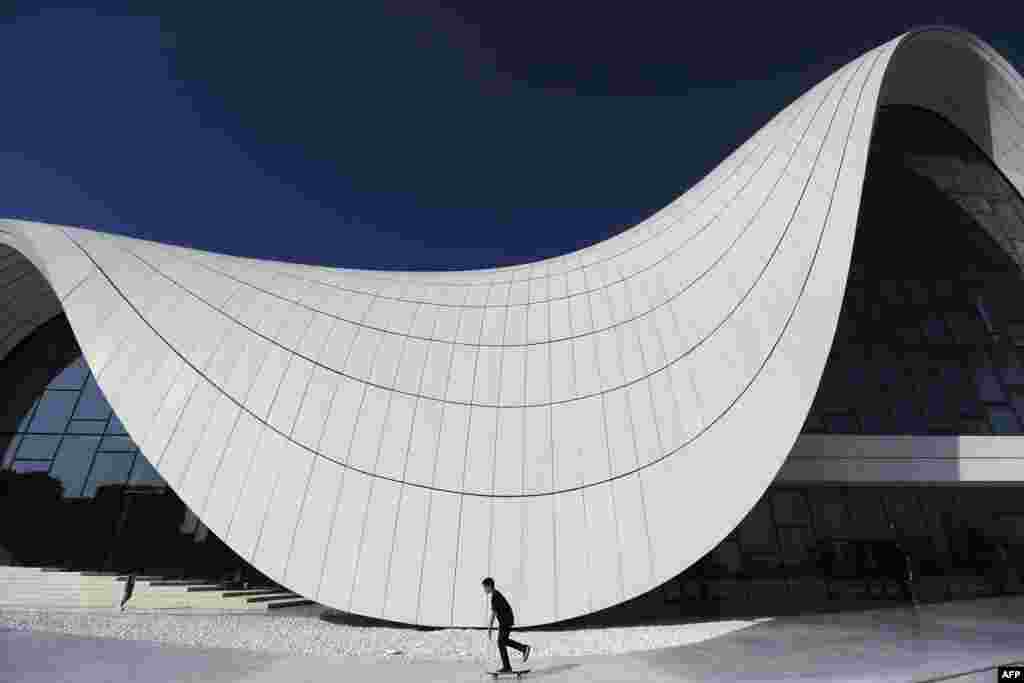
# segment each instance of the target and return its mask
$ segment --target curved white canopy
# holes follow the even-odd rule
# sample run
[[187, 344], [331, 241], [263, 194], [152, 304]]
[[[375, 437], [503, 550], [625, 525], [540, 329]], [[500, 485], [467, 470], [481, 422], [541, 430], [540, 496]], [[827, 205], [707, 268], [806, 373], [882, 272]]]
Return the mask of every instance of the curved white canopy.
[[274, 580], [326, 605], [374, 617], [431, 625], [478, 625], [485, 616], [479, 581], [492, 574], [515, 605], [520, 625], [548, 623], [596, 611], [644, 593], [688, 568], [734, 528], [768, 487], [801, 430], [828, 356], [845, 288], [873, 122], [881, 103], [913, 104], [939, 112], [969, 135], [1020, 190], [1024, 184], [1024, 92], [1020, 76], [985, 43], [963, 32], [933, 27], [906, 34], [857, 58], [799, 98], [679, 199], [628, 231], [574, 253], [521, 266], [465, 272], [377, 272], [298, 265], [225, 256], [82, 229], [18, 221], [0, 221], [1, 290], [10, 314], [0, 321], [0, 358], [41, 323], [63, 310], [102, 389], [141, 450], [181, 497], [220, 538]]

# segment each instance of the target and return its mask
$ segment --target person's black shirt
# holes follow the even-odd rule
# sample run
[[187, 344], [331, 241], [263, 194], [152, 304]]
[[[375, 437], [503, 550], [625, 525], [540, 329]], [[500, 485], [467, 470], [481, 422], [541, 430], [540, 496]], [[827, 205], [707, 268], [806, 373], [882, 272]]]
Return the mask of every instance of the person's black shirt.
[[491, 605], [494, 612], [500, 625], [506, 625], [511, 626], [514, 622], [514, 618], [512, 608], [502, 594], [497, 589], [493, 589], [491, 596]]

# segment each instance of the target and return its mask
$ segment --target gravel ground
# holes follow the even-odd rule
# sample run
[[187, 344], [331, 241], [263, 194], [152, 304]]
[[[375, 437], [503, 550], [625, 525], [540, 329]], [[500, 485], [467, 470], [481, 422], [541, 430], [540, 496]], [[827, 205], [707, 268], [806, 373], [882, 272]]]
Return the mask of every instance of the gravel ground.
[[[206, 648], [232, 648], [286, 655], [345, 656], [390, 660], [477, 661], [494, 656], [484, 632], [456, 629], [435, 631], [338, 625], [311, 618], [244, 614], [120, 613], [104, 610], [45, 610], [25, 608], [0, 608], [0, 628], [147, 641]], [[698, 642], [751, 625], [753, 621], [723, 621], [689, 624], [524, 633], [514, 637], [533, 646], [533, 657], [615, 654]]]

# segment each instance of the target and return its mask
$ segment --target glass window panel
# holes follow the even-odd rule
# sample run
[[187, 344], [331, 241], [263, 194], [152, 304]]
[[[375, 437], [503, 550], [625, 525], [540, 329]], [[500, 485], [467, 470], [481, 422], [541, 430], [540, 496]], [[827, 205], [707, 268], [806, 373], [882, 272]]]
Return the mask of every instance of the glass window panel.
[[781, 550], [780, 554], [783, 561], [786, 565], [797, 565], [805, 563], [808, 559], [810, 547], [814, 540], [808, 527], [781, 527], [779, 531]]
[[45, 391], [42, 397], [28, 431], [37, 432], [64, 433], [78, 396], [77, 392], [59, 391]]
[[106, 436], [103, 440], [100, 446], [100, 451], [133, 451], [137, 448], [130, 437], [122, 436]]
[[983, 298], [979, 297], [993, 332], [997, 333], [1006, 327], [1006, 323], [1019, 318], [1019, 293], [1020, 282], [1017, 277], [992, 274], [987, 274]]
[[985, 416], [984, 408], [977, 396], [976, 392], [973, 386], [960, 395], [960, 410], [961, 416], [976, 418]]
[[21, 445], [16, 454], [16, 458], [20, 460], [48, 460], [53, 459], [55, 453], [61, 441], [62, 437], [57, 435], [37, 435], [29, 434], [23, 436]]
[[877, 377], [880, 387], [890, 390], [898, 386], [902, 377], [902, 373], [898, 370], [902, 364], [902, 360], [898, 358], [887, 348], [879, 346], [875, 346], [872, 350], [873, 363], [877, 369]]
[[826, 428], [829, 433], [836, 434], [856, 434], [860, 432], [856, 417], [849, 415], [825, 415]]
[[712, 564], [717, 565], [717, 570], [725, 574], [734, 574], [738, 573], [742, 565], [741, 555], [737, 543], [730, 541], [724, 541], [712, 552], [711, 559]]
[[79, 434], [103, 434], [107, 422], [101, 420], [72, 420], [69, 425], [68, 432]]
[[1, 436], [0, 439], [0, 444], [7, 440], [7, 445], [4, 451], [4, 454], [0, 465], [6, 466], [13, 460], [15, 452], [23, 436], [17, 434]]
[[844, 512], [845, 508], [840, 490], [833, 487], [823, 487], [819, 488], [813, 488], [809, 490], [815, 527], [819, 535], [823, 537], [842, 535], [844, 524]]
[[[946, 373], [946, 367], [933, 367], [929, 375], [929, 383], [925, 391], [929, 429], [931, 433], [955, 433], [959, 420], [959, 397], [962, 392], [955, 375], [950, 380], [950, 373]], [[945, 358], [941, 362], [948, 362]]]
[[910, 295], [911, 302], [917, 306], [924, 306], [928, 304], [930, 298], [927, 287], [924, 283], [916, 280], [909, 280], [907, 284]]
[[883, 495], [883, 499], [888, 519], [896, 525], [898, 531], [908, 535], [920, 530], [920, 510], [911, 490], [887, 489]]
[[947, 344], [951, 341], [948, 335], [943, 321], [936, 315], [931, 315], [924, 321], [924, 330], [929, 342], [933, 344]]
[[921, 434], [927, 432], [927, 422], [917, 409], [912, 396], [898, 401], [893, 408], [893, 417], [897, 433], [908, 434]]
[[816, 412], [811, 412], [808, 417], [804, 427], [802, 431], [805, 433], [820, 433], [825, 431], [824, 422], [821, 415]]
[[741, 543], [745, 552], [770, 550], [775, 551], [777, 544], [774, 525], [771, 520], [769, 507], [763, 498], [740, 524], [739, 531]]
[[982, 401], [991, 402], [1004, 402], [1006, 398], [989, 362], [987, 355], [982, 352], [978, 352], [971, 355], [971, 361], [974, 372], [974, 378], [978, 396]]
[[939, 387], [943, 392], [958, 394], [969, 388], [967, 378], [961, 363], [961, 358], [954, 354], [949, 356], [945, 356], [937, 360], [939, 365], [938, 372], [938, 379]]
[[946, 312], [946, 318], [955, 336], [957, 343], [964, 344], [974, 344], [985, 343], [987, 340], [987, 333], [981, 321], [976, 316], [963, 311], [956, 311]]
[[885, 280], [878, 284], [883, 304], [887, 306], [902, 306], [906, 301], [905, 286], [903, 282], [891, 280]]
[[164, 480], [143, 455], [140, 453], [136, 458], [129, 481], [134, 485], [164, 485]]
[[855, 534], [867, 537], [885, 536], [887, 529], [881, 497], [877, 491], [870, 489], [851, 489], [848, 495], [847, 500], [852, 519], [852, 529]]
[[883, 319], [885, 309], [879, 302], [872, 302], [868, 307], [868, 311], [867, 311], [871, 321], [875, 323], [880, 323]]
[[1008, 324], [1008, 333], [1010, 337], [1017, 346], [1024, 346], [1024, 323], [1018, 322], [1012, 322]]
[[108, 430], [108, 433], [115, 434], [127, 435], [128, 433], [123, 424], [115, 413], [111, 416], [110, 423]]
[[1017, 414], [1018, 418], [1024, 423], [1024, 392], [1021, 393], [1015, 393], [1012, 397], [1011, 404]]
[[75, 418], [100, 419], [106, 420], [110, 415], [112, 411], [108, 403], [96, 383], [95, 378], [90, 377], [83, 392], [77, 409], [75, 412]]
[[16, 431], [21, 432], [27, 431], [29, 423], [34, 416], [34, 412], [39, 402], [38, 398], [33, 401], [32, 405], [20, 419]]
[[993, 350], [993, 356], [997, 370], [1004, 383], [1008, 385], [1024, 385], [1024, 365], [1022, 365], [1020, 356], [1018, 352], [1015, 348], [1001, 345]]
[[[928, 259], [905, 260], [897, 256], [902, 251], [889, 249], [886, 241], [857, 240], [851, 265], [851, 274], [832, 354], [815, 403], [817, 416], [832, 416], [826, 426], [833, 431], [849, 431], [846, 415], [853, 415], [867, 433], [984, 433], [1024, 424], [1024, 404], [1012, 418], [1006, 410], [1008, 397], [1024, 393], [1024, 349], [1024, 315], [1020, 309], [1021, 272], [993, 235], [964, 212], [950, 212], [923, 195], [913, 204], [928, 207], [927, 235], [938, 238]], [[991, 167], [968, 146], [961, 151], [970, 158], [971, 188], [961, 187], [963, 172], [948, 170], [963, 165], [951, 151], [942, 155], [940, 166], [926, 163], [913, 171], [950, 180], [927, 191], [935, 192], [975, 189], [992, 184], [974, 177], [976, 171], [1005, 185]], [[884, 222], [886, 215], [880, 195], [866, 196], [862, 222]], [[852, 362], [855, 334], [872, 345], [869, 363]], [[848, 372], [832, 370], [841, 365], [860, 366], [862, 382]], [[940, 131], [914, 126], [914, 131], [941, 139]], [[808, 419], [806, 429], [821, 428], [817, 419]], [[1024, 214], [1016, 210], [1009, 218], [1019, 223]], [[1014, 412], [1022, 401], [1013, 397]], [[927, 353], [916, 336], [928, 343]], [[925, 353], [923, 363], [912, 355]], [[985, 405], [1002, 408], [990, 412]], [[1005, 337], [1012, 324], [1012, 336]]]
[[82, 358], [80, 358], [66, 368], [50, 383], [48, 388], [55, 389], [81, 389], [83, 385], [90, 373]]
[[960, 422], [960, 430], [962, 434], [969, 435], [986, 435], [992, 433], [987, 421], [980, 418], [962, 418]]
[[866, 292], [860, 287], [848, 287], [846, 304], [843, 310], [848, 310], [852, 314], [854, 318], [858, 318], [862, 317], [866, 310], [867, 302]]
[[987, 305], [982, 296], [978, 295], [975, 300], [976, 308], [979, 316], [984, 324], [987, 331], [991, 335], [994, 331], [994, 322], [991, 316]]
[[810, 520], [803, 495], [799, 491], [785, 490], [773, 491], [772, 498], [775, 509], [775, 519], [778, 524], [805, 524]]
[[746, 553], [743, 564], [746, 575], [755, 577], [760, 576], [769, 576], [774, 575], [781, 565], [781, 560], [774, 550], [763, 552]]
[[859, 325], [858, 321], [854, 316], [855, 314], [848, 310], [844, 310], [837, 327], [836, 341], [840, 340], [847, 343], [853, 342], [859, 338]]
[[894, 429], [892, 419], [888, 412], [885, 411], [883, 406], [874, 406], [870, 411], [866, 410], [862, 412], [859, 417], [863, 425], [863, 430], [865, 434], [888, 434], [892, 433]]
[[47, 472], [50, 465], [50, 461], [16, 461], [13, 467], [14, 471], [20, 473], [43, 472]]
[[126, 482], [132, 466], [134, 455], [126, 453], [98, 453], [96, 457], [83, 494], [86, 498], [94, 496], [100, 486], [111, 484], [122, 484]]
[[73, 436], [69, 435], [64, 438], [50, 474], [61, 481], [64, 486], [64, 495], [68, 497], [75, 497], [80, 496], [99, 441], [99, 437], [91, 436]]
[[904, 379], [904, 385], [910, 386], [928, 376], [930, 371], [934, 364], [933, 359], [935, 355], [936, 351], [927, 351], [915, 350], [906, 352], [903, 356], [902, 360]]
[[922, 344], [923, 340], [920, 330], [916, 326], [912, 326], [909, 324], [904, 324], [895, 332], [903, 343], [910, 345]]
[[1000, 405], [1000, 406], [988, 406], [989, 420], [993, 434], [1011, 434], [1020, 433], [1021, 430], [1015, 414], [1009, 407]]

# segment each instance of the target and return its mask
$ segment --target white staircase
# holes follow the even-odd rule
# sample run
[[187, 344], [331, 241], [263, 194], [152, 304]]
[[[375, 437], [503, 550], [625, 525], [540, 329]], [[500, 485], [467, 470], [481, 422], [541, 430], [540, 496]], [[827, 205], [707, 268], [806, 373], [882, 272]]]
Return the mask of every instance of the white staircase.
[[[49, 607], [76, 607], [113, 608], [119, 605], [124, 589], [124, 576], [48, 570], [32, 567], [0, 566], [0, 606]], [[313, 604], [290, 592], [274, 589], [230, 590], [211, 583], [199, 581], [175, 581], [157, 577], [138, 577], [127, 609], [197, 609], [263, 611], [270, 609]]]
[[73, 572], [47, 571], [31, 567], [0, 566], [0, 606], [67, 607], [113, 607], [119, 604], [123, 585], [111, 576], [86, 576]]

